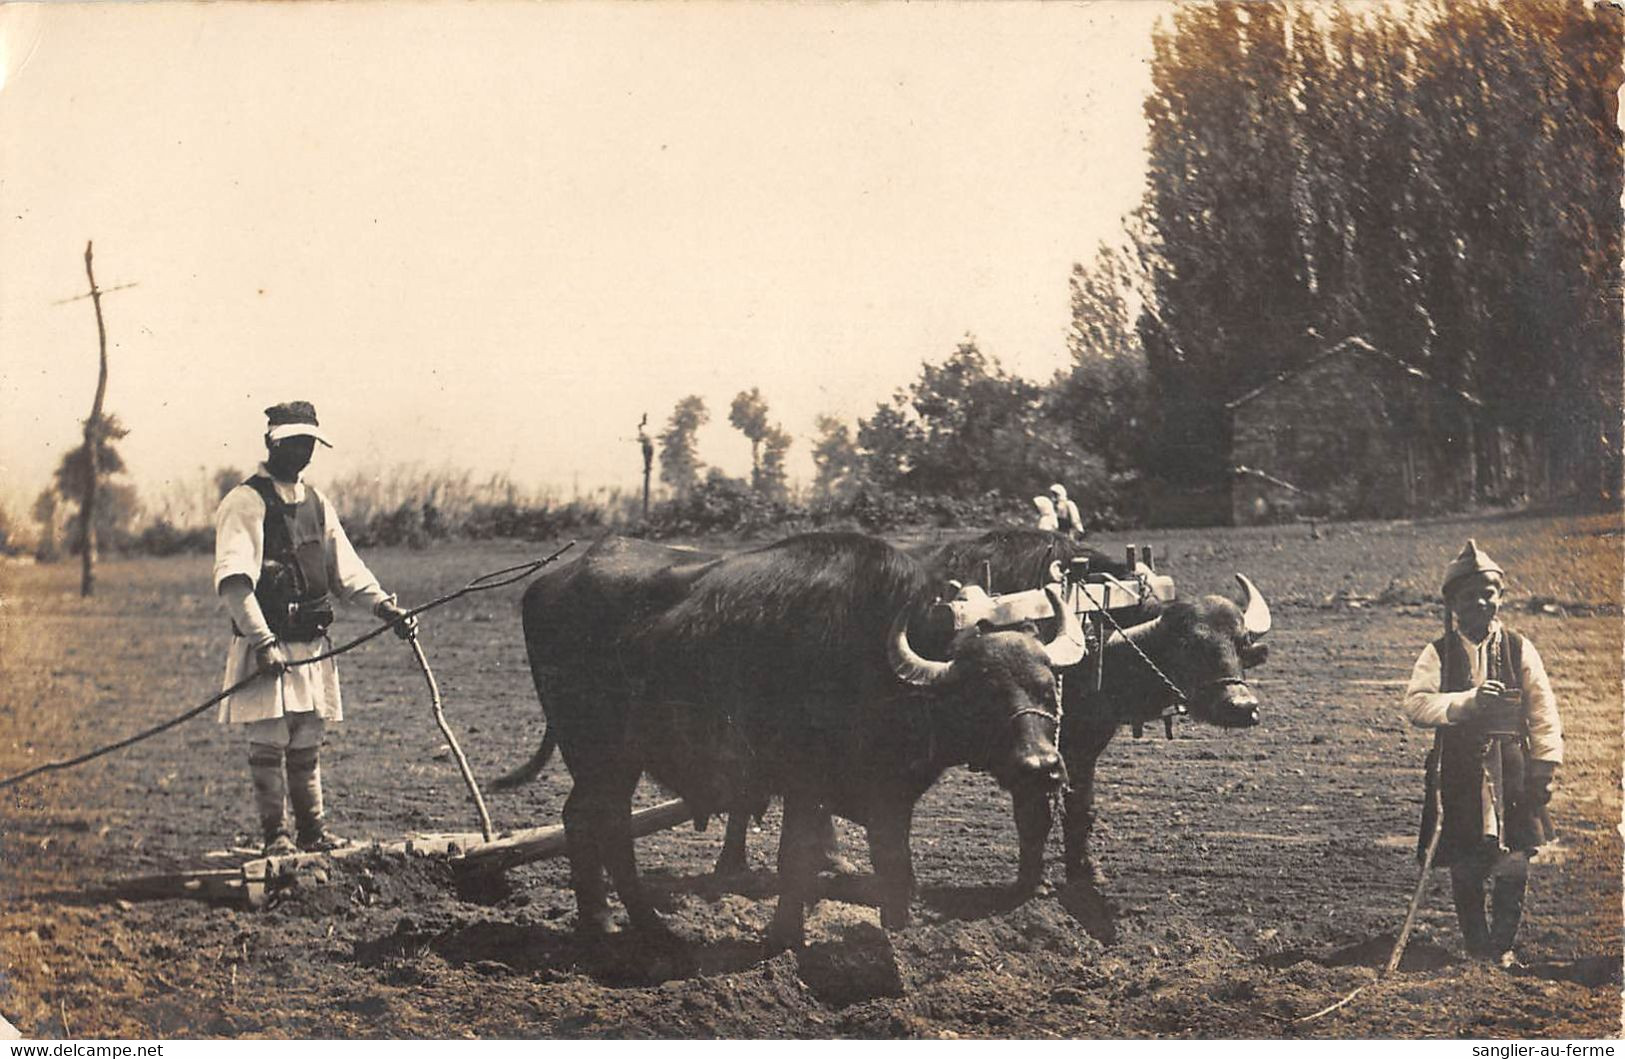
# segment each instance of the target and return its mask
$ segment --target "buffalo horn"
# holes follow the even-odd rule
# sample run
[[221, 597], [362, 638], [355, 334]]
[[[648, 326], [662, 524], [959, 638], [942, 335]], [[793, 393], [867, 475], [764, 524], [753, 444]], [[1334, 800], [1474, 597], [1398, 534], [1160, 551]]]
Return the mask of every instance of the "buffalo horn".
[[1067, 668], [1075, 665], [1083, 659], [1086, 647], [1084, 634], [1075, 612], [1065, 604], [1057, 587], [1053, 585], [1045, 585], [1044, 590], [1060, 619], [1056, 635], [1043, 646], [1053, 668]]
[[1109, 647], [1129, 643], [1141, 643], [1160, 626], [1161, 618], [1158, 617], [1120, 631], [1114, 630], [1109, 636], [1105, 645]]
[[1243, 606], [1243, 618], [1245, 631], [1254, 638], [1262, 637], [1269, 632], [1271, 625], [1271, 618], [1268, 606], [1262, 594], [1251, 581], [1244, 575], [1237, 573], [1236, 578], [1242, 587], [1245, 594]]
[[949, 678], [953, 667], [952, 662], [942, 662], [923, 658], [914, 651], [908, 641], [908, 628], [910, 608], [905, 607], [895, 618], [891, 628], [888, 643], [888, 659], [897, 677], [907, 683], [917, 686], [930, 686], [942, 683]]

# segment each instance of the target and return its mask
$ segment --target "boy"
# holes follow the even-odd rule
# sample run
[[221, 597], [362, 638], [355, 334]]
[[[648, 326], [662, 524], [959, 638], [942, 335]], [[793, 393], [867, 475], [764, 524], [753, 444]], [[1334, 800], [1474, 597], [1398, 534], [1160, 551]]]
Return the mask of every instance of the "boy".
[[[1563, 753], [1561, 721], [1545, 667], [1532, 642], [1501, 625], [1497, 618], [1505, 571], [1471, 540], [1445, 571], [1442, 592], [1447, 608], [1445, 636], [1425, 647], [1415, 665], [1404, 699], [1404, 712], [1414, 725], [1437, 729], [1427, 768], [1428, 780], [1419, 851], [1440, 828], [1435, 863], [1450, 867], [1454, 905], [1468, 954], [1509, 968], [1517, 964], [1512, 950], [1522, 914], [1530, 854], [1554, 838], [1545, 809]], [[1490, 919], [1485, 916], [1486, 884], [1489, 889]], [[1442, 821], [1435, 810], [1435, 798], [1442, 807]]]

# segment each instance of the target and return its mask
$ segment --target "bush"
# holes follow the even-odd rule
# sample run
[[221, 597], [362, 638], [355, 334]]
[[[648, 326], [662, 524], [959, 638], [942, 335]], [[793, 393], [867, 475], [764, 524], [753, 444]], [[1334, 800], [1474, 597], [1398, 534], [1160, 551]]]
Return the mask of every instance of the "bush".
[[517, 539], [533, 541], [555, 538], [584, 530], [596, 530], [606, 523], [604, 510], [577, 500], [558, 508], [545, 503], [533, 506], [504, 501], [499, 503], [475, 504], [462, 524], [462, 534], [472, 539]]
[[142, 530], [130, 543], [128, 550], [140, 554], [155, 556], [170, 556], [185, 553], [206, 553], [212, 551], [214, 542], [214, 528], [206, 526], [183, 529], [171, 524], [167, 519], [160, 517]]
[[657, 539], [696, 534], [723, 533], [751, 536], [805, 523], [805, 511], [787, 501], [771, 499], [751, 489], [745, 481], [714, 472], [682, 497], [666, 501], [652, 508], [648, 522], [640, 528], [642, 534]]
[[647, 523], [633, 528], [632, 533], [657, 539], [691, 535], [724, 534], [747, 536], [781, 536], [814, 529], [851, 529], [877, 534], [905, 527], [933, 526], [946, 528], [1026, 521], [1032, 514], [1029, 500], [990, 492], [974, 497], [926, 496], [900, 491], [885, 491], [866, 484], [843, 498], [822, 497], [809, 502], [772, 499], [752, 490], [744, 481], [714, 474], [685, 497], [664, 502], [653, 509]]

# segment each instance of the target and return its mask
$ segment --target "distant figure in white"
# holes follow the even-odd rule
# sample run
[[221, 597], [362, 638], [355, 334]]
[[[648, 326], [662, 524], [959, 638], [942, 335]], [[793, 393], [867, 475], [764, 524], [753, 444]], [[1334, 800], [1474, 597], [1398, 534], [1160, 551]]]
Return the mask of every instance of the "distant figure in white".
[[1065, 487], [1057, 482], [1049, 488], [1048, 495], [1034, 496], [1033, 501], [1040, 513], [1038, 528], [1057, 531], [1072, 537], [1082, 536], [1084, 529], [1080, 513], [1076, 504], [1068, 498]]
[[1055, 531], [1058, 527], [1058, 523], [1054, 503], [1048, 495], [1041, 495], [1033, 498], [1033, 502], [1039, 513], [1037, 527], [1041, 530]]

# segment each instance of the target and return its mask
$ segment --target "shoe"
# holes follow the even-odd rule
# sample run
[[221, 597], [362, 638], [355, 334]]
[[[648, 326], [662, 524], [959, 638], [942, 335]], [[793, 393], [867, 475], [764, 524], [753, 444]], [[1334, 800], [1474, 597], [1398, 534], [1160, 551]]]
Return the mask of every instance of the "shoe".
[[352, 842], [324, 829], [312, 835], [301, 835], [297, 844], [297, 850], [305, 852], [327, 852], [332, 850], [349, 846]]
[[280, 833], [270, 840], [266, 842], [262, 850], [262, 856], [271, 857], [293, 855], [299, 853], [299, 848], [286, 833]]

